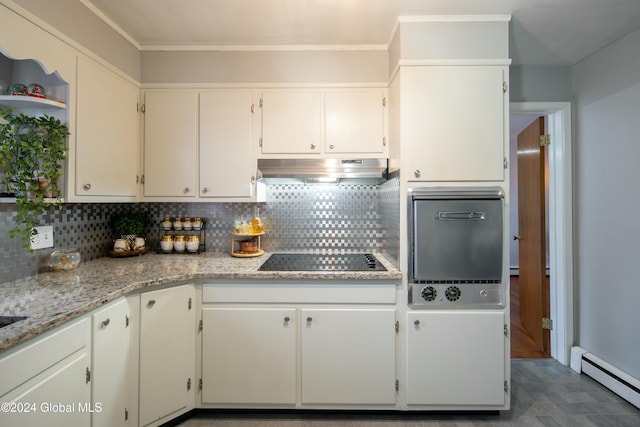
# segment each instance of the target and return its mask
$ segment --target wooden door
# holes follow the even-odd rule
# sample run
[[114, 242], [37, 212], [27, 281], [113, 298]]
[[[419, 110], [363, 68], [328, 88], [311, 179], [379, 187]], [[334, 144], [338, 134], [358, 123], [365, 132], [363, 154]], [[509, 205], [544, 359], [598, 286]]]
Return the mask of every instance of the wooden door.
[[546, 243], [545, 210], [545, 147], [540, 145], [540, 136], [544, 134], [544, 118], [540, 117], [518, 135], [517, 159], [518, 163], [518, 205], [520, 312], [522, 324], [534, 341], [539, 350], [545, 352], [549, 352], [549, 337], [544, 332], [542, 325], [542, 318], [548, 316], [548, 290], [546, 286]]

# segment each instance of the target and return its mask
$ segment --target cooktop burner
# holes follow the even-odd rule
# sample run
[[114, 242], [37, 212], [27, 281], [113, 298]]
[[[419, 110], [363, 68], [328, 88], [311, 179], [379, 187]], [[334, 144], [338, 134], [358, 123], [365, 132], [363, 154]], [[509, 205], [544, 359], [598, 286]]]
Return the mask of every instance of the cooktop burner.
[[325, 254], [295, 253], [273, 253], [259, 268], [260, 271], [386, 271], [386, 268], [371, 254], [333, 254], [329, 255]]

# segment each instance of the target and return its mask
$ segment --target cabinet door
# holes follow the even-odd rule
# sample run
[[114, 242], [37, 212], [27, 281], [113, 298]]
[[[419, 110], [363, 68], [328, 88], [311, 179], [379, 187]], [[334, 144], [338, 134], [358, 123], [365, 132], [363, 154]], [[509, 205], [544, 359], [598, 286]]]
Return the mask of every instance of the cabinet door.
[[505, 110], [508, 100], [502, 84], [506, 81], [506, 67], [496, 66], [435, 66], [431, 67], [405, 67], [404, 74], [406, 84], [402, 92], [403, 102], [404, 141], [407, 148], [408, 179], [419, 181], [502, 181], [504, 177], [505, 139]]
[[503, 312], [441, 312], [413, 312], [408, 314], [408, 379], [407, 402], [411, 405], [500, 405], [505, 403], [504, 383], [505, 379], [505, 343], [504, 330], [505, 316]]
[[199, 193], [200, 197], [230, 197], [251, 198], [256, 166], [251, 150], [252, 114], [251, 110], [252, 96], [250, 92], [224, 92], [209, 92], [200, 94], [199, 125], [200, 129], [199, 152], [199, 170], [200, 180]]
[[130, 405], [129, 372], [130, 337], [129, 332], [129, 307], [127, 301], [123, 298], [116, 303], [92, 313], [92, 364], [93, 368], [92, 383], [92, 402], [101, 404], [101, 411], [92, 414], [92, 427], [102, 426], [106, 427], [127, 426], [125, 415]]
[[137, 110], [139, 95], [138, 88], [91, 60], [78, 56], [76, 125], [75, 196], [123, 196], [134, 198], [137, 194], [139, 139]]
[[91, 370], [90, 323], [87, 316], [79, 320], [57, 328], [33, 339], [19, 348], [7, 350], [9, 354], [0, 358], [0, 402], [10, 404], [9, 408], [22, 409], [15, 412], [0, 410], [0, 426], [41, 427], [39, 426], [83, 427], [91, 424], [91, 411], [95, 409], [91, 401]]
[[303, 309], [301, 315], [302, 404], [395, 404], [395, 309]]
[[263, 93], [262, 104], [262, 154], [315, 154], [320, 153], [321, 129], [321, 91], [274, 91]]
[[193, 404], [195, 357], [195, 292], [191, 284], [144, 293], [140, 298], [140, 330], [139, 397], [139, 425], [144, 426], [169, 416], [174, 417], [190, 409]]
[[278, 308], [205, 308], [203, 312], [202, 355], [202, 372], [203, 380], [202, 399], [203, 403], [274, 404], [296, 404], [296, 309]]
[[383, 153], [385, 148], [384, 111], [384, 90], [346, 90], [325, 93], [324, 107], [325, 113], [325, 137], [324, 150], [326, 154], [339, 153]]
[[197, 195], [196, 187], [197, 165], [197, 118], [198, 96], [197, 92], [150, 91], [145, 94], [144, 135], [144, 197], [172, 197], [191, 198]]

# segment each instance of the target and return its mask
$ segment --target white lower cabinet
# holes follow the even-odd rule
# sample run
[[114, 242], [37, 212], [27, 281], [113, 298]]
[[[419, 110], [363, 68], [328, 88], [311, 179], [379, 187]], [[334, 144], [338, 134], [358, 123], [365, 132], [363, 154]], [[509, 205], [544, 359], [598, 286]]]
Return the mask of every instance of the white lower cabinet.
[[91, 425], [91, 413], [93, 409], [91, 398], [90, 365], [91, 361], [90, 330], [90, 322], [88, 316], [57, 329], [24, 345], [3, 353], [0, 360], [0, 402], [6, 405], [0, 413], [0, 426], [38, 426], [83, 427]]
[[501, 311], [423, 311], [408, 313], [408, 371], [407, 403], [411, 405], [427, 405], [445, 407], [462, 406], [503, 405], [506, 399], [505, 384], [505, 314]]
[[301, 309], [301, 373], [302, 385], [301, 396], [302, 404], [336, 404], [340, 405], [369, 404], [395, 404], [395, 310], [375, 308], [357, 309], [344, 308], [332, 309]]
[[92, 413], [92, 427], [113, 427], [129, 425], [130, 398], [130, 365], [129, 361], [130, 353], [130, 312], [127, 300], [124, 297], [109, 305], [96, 311], [91, 315], [92, 331], [92, 400], [98, 407], [99, 411]]
[[191, 285], [182, 285], [174, 287], [142, 293], [140, 297], [139, 352], [139, 425], [144, 426], [161, 424], [193, 408], [194, 400], [195, 336], [195, 288]]
[[292, 308], [205, 308], [202, 313], [203, 323], [202, 348], [202, 403], [250, 404], [296, 404], [296, 310]]
[[371, 407], [394, 408], [396, 403], [396, 285], [360, 283], [342, 284], [315, 282], [300, 284], [232, 283], [204, 284], [202, 301], [201, 362], [202, 386], [200, 404], [204, 407], [245, 407], [338, 408]]

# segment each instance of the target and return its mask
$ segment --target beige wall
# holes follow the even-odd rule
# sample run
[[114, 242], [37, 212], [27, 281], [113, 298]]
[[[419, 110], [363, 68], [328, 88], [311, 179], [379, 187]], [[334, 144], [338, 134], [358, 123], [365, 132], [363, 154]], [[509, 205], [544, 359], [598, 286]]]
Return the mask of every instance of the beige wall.
[[9, 7], [13, 3], [25, 9], [80, 45], [107, 61], [138, 82], [140, 78], [140, 54], [136, 47], [131, 44], [124, 38], [112, 29], [77, 0], [15, 0], [6, 2]]
[[142, 84], [165, 83], [235, 83], [239, 84], [262, 83], [294, 84], [317, 83], [355, 83], [388, 82], [388, 60], [386, 51], [359, 51], [175, 51], [147, 51], [141, 53], [141, 80]]

